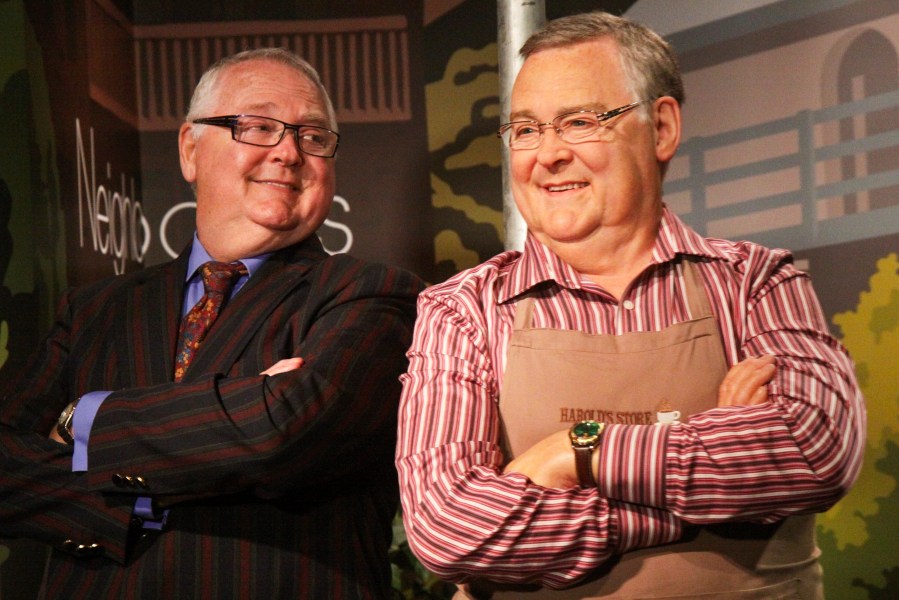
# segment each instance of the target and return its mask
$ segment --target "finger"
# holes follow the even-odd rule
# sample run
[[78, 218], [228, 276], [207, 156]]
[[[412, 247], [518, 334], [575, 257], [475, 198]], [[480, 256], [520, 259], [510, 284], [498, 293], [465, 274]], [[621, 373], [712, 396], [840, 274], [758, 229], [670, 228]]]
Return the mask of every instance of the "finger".
[[[773, 378], [776, 373], [776, 369], [774, 357], [770, 356], [748, 357], [730, 369], [719, 387], [718, 406], [727, 406], [746, 405], [755, 403], [754, 395], [758, 392], [760, 387], [765, 387]], [[767, 388], [763, 393], [767, 396]]]
[[747, 405], [755, 405], [762, 404], [768, 401], [768, 393], [767, 386], [762, 386], [757, 389], [752, 395]]
[[276, 373], [283, 373], [300, 368], [303, 364], [303, 359], [298, 357], [294, 357], [296, 358], [284, 359], [272, 366], [276, 368]]
[[776, 372], [776, 366], [772, 363], [753, 361], [753, 363], [745, 365], [740, 371], [734, 382], [737, 386], [756, 386], [769, 383], [773, 378]]
[[758, 370], [758, 377], [760, 381], [766, 384], [771, 382], [774, 378], [776, 374], [777, 369], [775, 364], [771, 363], [763, 366]]
[[301, 357], [294, 357], [296, 358], [282, 359], [264, 371], [260, 374], [270, 376], [286, 372], [300, 368], [304, 362]]
[[274, 365], [261, 374], [270, 376], [279, 374], [287, 372], [298, 368], [298, 366], [292, 366], [288, 364], [283, 363], [279, 363]]
[[718, 406], [733, 406], [737, 401], [734, 397], [738, 394], [746, 378], [749, 369], [745, 361], [731, 367], [719, 387], [718, 400]]

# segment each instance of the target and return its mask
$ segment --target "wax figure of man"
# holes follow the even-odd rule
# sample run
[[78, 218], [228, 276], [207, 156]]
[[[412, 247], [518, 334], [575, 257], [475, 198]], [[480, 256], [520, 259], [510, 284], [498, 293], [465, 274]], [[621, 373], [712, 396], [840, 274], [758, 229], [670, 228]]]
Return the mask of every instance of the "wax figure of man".
[[[390, 595], [388, 551], [398, 496], [394, 466], [397, 404], [420, 280], [408, 272], [325, 252], [314, 232], [326, 217], [335, 190], [334, 157], [338, 141], [333, 108], [315, 71], [304, 60], [282, 49], [241, 52], [212, 67], [199, 82], [179, 138], [182, 173], [196, 190], [196, 238], [175, 261], [68, 292], [54, 327], [25, 373], [2, 392], [0, 439], [3, 478], [0, 484], [0, 535], [30, 537], [54, 545], [41, 595], [50, 598], [380, 598]], [[219, 292], [225, 304], [197, 349], [179, 344], [179, 322], [207, 318], [191, 311], [195, 303], [214, 297], [214, 284], [204, 299], [203, 264], [208, 260], [236, 265], [236, 293]], [[64, 406], [76, 399], [73, 419], [59, 428], [62, 438], [74, 435], [74, 446], [46, 439]], [[181, 336], [197, 337], [186, 323]]]
[[602, 12], [552, 21], [523, 46], [524, 63], [513, 87], [509, 120], [499, 131], [510, 147], [512, 191], [529, 230], [523, 252], [506, 252], [423, 293], [401, 401], [397, 459], [406, 530], [411, 546], [426, 566], [478, 597], [484, 590], [477, 580], [542, 587], [536, 596], [584, 598], [725, 597], [730, 598], [817, 597], [821, 587], [812, 513], [827, 509], [844, 494], [859, 472], [866, 416], [849, 357], [829, 332], [807, 276], [793, 267], [788, 251], [701, 237], [670, 211], [662, 201], [662, 178], [680, 140], [683, 90], [675, 60], [664, 40], [645, 28]]

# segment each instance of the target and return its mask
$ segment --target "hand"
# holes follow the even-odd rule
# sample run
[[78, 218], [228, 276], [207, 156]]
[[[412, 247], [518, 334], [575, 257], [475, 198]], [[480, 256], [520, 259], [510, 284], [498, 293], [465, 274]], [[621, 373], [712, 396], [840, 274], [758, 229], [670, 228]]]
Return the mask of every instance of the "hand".
[[536, 484], [548, 488], [567, 488], [579, 486], [573, 452], [567, 428], [551, 435], [536, 443], [523, 453], [507, 464], [503, 470], [504, 474], [515, 472], [523, 474]]
[[768, 355], [758, 357], [750, 357], [745, 359], [731, 368], [720, 385], [718, 393], [718, 407], [760, 405], [768, 400], [768, 390], [767, 385], [773, 378], [776, 372], [775, 357]]
[[[554, 433], [538, 442], [505, 466], [503, 470], [504, 474], [515, 472], [525, 475], [535, 484], [550, 488], [567, 488], [579, 486], [571, 444], [567, 429]], [[768, 398], [767, 385], [773, 378], [776, 371], [774, 356], [749, 357], [730, 369], [719, 387], [718, 406], [745, 406], [765, 403]]]
[[56, 442], [64, 445], [68, 445], [67, 442], [62, 439], [57, 432], [56, 425], [51, 428], [50, 435], [49, 433], [48, 438]]
[[294, 358], [282, 359], [264, 371], [259, 374], [271, 376], [300, 368], [303, 365], [304, 361], [301, 357], [296, 357]]

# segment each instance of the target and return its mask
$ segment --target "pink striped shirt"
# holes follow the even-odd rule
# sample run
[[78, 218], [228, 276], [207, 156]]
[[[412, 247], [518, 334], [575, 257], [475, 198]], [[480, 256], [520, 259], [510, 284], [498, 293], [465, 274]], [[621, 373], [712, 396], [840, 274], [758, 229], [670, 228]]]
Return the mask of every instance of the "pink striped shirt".
[[[771, 522], [791, 514], [825, 510], [846, 493], [861, 468], [866, 416], [853, 365], [844, 348], [831, 335], [807, 275], [794, 268], [788, 251], [701, 237], [665, 208], [650, 265], [617, 301], [529, 236], [523, 253], [507, 252], [425, 291], [419, 298], [419, 312], [401, 404], [397, 457], [406, 532], [411, 546], [426, 568], [454, 582], [477, 576], [508, 582], [533, 582], [554, 588], [571, 586], [615, 554], [679, 539], [685, 525], [737, 521]], [[769, 403], [751, 407], [711, 409], [674, 428], [609, 423], [603, 437], [598, 489], [545, 489], [518, 473], [502, 474], [498, 408], [517, 295], [543, 282], [534, 310], [532, 326], [608, 334], [659, 330], [691, 318], [679, 269], [674, 269], [678, 253], [701, 257], [699, 269], [722, 333], [727, 362], [732, 366], [747, 356], [776, 355], [777, 375], [769, 387]]]

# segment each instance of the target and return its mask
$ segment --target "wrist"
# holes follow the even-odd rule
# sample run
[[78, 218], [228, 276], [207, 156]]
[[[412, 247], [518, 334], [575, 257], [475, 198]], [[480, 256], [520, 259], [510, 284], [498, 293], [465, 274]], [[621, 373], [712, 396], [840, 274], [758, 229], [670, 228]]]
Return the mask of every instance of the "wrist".
[[66, 406], [60, 414], [57, 420], [56, 431], [60, 438], [66, 443], [70, 445], [74, 445], [74, 435], [72, 426], [75, 410], [79, 401], [77, 399]]
[[589, 420], [576, 423], [569, 431], [569, 437], [574, 454], [575, 464], [579, 482], [582, 487], [597, 487], [595, 475], [599, 462], [599, 450], [605, 423]]

